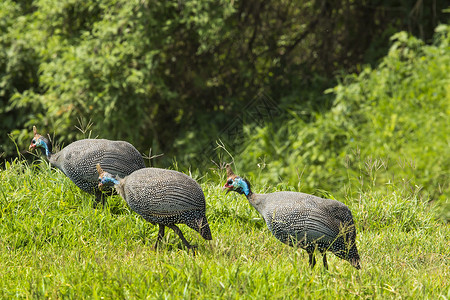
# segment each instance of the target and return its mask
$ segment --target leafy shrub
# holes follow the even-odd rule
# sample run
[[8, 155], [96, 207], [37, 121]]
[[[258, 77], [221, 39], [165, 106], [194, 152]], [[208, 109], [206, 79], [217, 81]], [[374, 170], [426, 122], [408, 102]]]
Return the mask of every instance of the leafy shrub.
[[[362, 61], [375, 63], [387, 47], [386, 34], [407, 28], [420, 32], [423, 39], [427, 40], [433, 26], [444, 15], [441, 1], [432, 8], [421, 3], [405, 2], [392, 4], [388, 1], [365, 0], [361, 2], [299, 1], [203, 1], [195, 0], [172, 2], [109, 0], [79, 2], [74, 0], [50, 1], [46, 0], [20, 1], [5, 0], [0, 5], [0, 74], [1, 150], [9, 159], [15, 155], [14, 145], [7, 138], [7, 134], [13, 134], [21, 149], [25, 149], [29, 141], [31, 126], [36, 124], [41, 132], [56, 133], [58, 143], [66, 144], [84, 136], [75, 129], [80, 118], [84, 124], [91, 120], [93, 136], [128, 140], [142, 152], [148, 149], [166, 153], [163, 164], [170, 165], [172, 155], [182, 156], [183, 164], [187, 164], [188, 158], [202, 152], [202, 143], [212, 141], [222, 127], [242, 109], [248, 101], [263, 90], [272, 95], [276, 103], [288, 106], [299, 101], [296, 95], [307, 92], [315, 95], [334, 78], [336, 71], [357, 69]], [[318, 108], [327, 109], [329, 97], [302, 98], [307, 115], [313, 115]], [[415, 10], [421, 10], [421, 18], [415, 17]]]
[[[416, 184], [433, 199], [447, 206], [450, 193], [449, 173], [450, 167], [450, 150], [449, 146], [450, 118], [450, 26], [442, 25], [436, 28], [434, 45], [427, 45], [402, 31], [392, 37], [393, 43], [389, 52], [377, 68], [366, 67], [359, 75], [348, 75], [343, 77], [340, 84], [326, 92], [335, 94], [335, 100], [331, 110], [316, 115], [313, 122], [305, 122], [301, 117], [301, 107], [291, 110], [288, 120], [279, 129], [269, 124], [264, 127], [247, 127], [247, 142], [244, 150], [237, 160], [248, 170], [255, 170], [257, 162], [264, 161], [267, 165], [261, 176], [271, 182], [285, 181], [292, 185], [298, 185], [301, 190], [312, 192], [319, 188], [345, 195], [347, 178], [359, 178], [359, 184], [382, 187], [397, 180], [406, 180], [413, 188]], [[374, 172], [381, 168], [386, 172]]]

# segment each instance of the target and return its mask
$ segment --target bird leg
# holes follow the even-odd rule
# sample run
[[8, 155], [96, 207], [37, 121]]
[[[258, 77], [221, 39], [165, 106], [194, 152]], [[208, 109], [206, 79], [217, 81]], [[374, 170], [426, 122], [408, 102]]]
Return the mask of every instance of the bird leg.
[[326, 252], [324, 252], [323, 255], [323, 262], [325, 269], [329, 270], [328, 269], [327, 259], [326, 256]]
[[158, 243], [161, 241], [164, 236], [165, 232], [165, 226], [161, 224], [159, 224], [159, 228], [157, 240], [154, 246], [154, 250], [157, 250]]
[[189, 243], [185, 238], [183, 234], [179, 228], [174, 224], [170, 225], [167, 225], [167, 227], [171, 228], [180, 238], [185, 246], [189, 249], [197, 248], [196, 247], [196, 246], [189, 244]]
[[311, 267], [311, 269], [314, 268], [315, 264], [316, 264], [316, 260], [314, 255], [314, 251], [308, 251], [309, 259], [309, 263]]
[[100, 202], [104, 208], [105, 203], [105, 199], [106, 195], [105, 195], [101, 192], [96, 192], [95, 195], [95, 202], [93, 204], [93, 208], [97, 208], [99, 206]]

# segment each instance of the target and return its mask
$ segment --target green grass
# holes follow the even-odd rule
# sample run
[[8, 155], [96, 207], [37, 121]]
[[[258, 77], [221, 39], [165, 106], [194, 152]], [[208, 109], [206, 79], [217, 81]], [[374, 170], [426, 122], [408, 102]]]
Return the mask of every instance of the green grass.
[[[213, 171], [201, 180], [207, 200], [207, 214], [213, 235], [213, 241], [204, 241], [197, 233], [183, 225], [180, 226], [188, 240], [199, 246], [196, 257], [185, 251], [176, 235], [168, 230], [159, 251], [152, 251], [158, 229], [131, 211], [119, 196], [109, 198], [107, 207], [100, 209], [92, 209], [93, 196], [83, 193], [59, 171], [51, 170], [46, 163], [28, 166], [25, 162], [17, 160], [6, 164], [0, 175], [0, 298], [32, 298], [155, 299], [178, 298], [210, 299], [219, 298], [231, 299], [326, 298], [332, 299], [347, 298], [409, 298], [450, 299], [449, 283], [450, 273], [450, 226], [435, 218], [436, 210], [413, 190], [393, 185], [381, 192], [369, 190], [359, 192], [359, 198], [339, 199], [351, 208], [358, 229], [357, 243], [362, 261], [362, 270], [358, 271], [342, 260], [329, 254], [329, 271], [324, 270], [320, 262], [312, 271], [308, 266], [306, 252], [289, 247], [279, 242], [271, 235], [260, 217], [243, 196], [234, 193], [225, 195], [221, 188], [224, 182], [224, 174]], [[255, 192], [273, 191], [278, 189], [254, 183]]]

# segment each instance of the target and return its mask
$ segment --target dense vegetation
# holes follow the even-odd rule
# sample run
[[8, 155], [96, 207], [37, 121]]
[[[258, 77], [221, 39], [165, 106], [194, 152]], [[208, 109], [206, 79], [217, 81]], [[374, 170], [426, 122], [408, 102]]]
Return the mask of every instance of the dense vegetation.
[[[281, 182], [297, 185], [300, 189], [312, 192], [318, 188], [345, 195], [350, 185], [361, 184], [382, 188], [399, 178], [412, 188], [416, 185], [421, 187], [425, 196], [443, 203], [448, 218], [450, 218], [450, 136], [450, 26], [437, 27], [436, 44], [428, 46], [421, 41], [402, 32], [392, 37], [393, 44], [388, 54], [375, 69], [367, 67], [358, 75], [345, 76], [337, 86], [326, 91], [336, 96], [331, 110], [315, 116], [313, 121], [305, 122], [302, 118], [300, 105], [287, 108], [292, 117], [280, 126], [269, 122], [260, 127], [248, 127], [244, 154], [237, 159], [249, 170], [272, 183]], [[387, 170], [383, 176], [376, 176], [374, 171], [380, 168]], [[346, 182], [349, 177], [358, 178], [358, 182]]]
[[[313, 193], [330, 189], [342, 196], [347, 188], [344, 181], [366, 163], [375, 168], [383, 167], [387, 161], [393, 162], [385, 178], [370, 178], [372, 174], [361, 174], [361, 180], [381, 187], [395, 176], [410, 178], [410, 184], [423, 187], [424, 196], [445, 204], [449, 194], [449, 66], [449, 29], [447, 25], [434, 26], [447, 18], [442, 1], [434, 1], [430, 8], [421, 1], [305, 1], [231, 2], [195, 1], [154, 3], [149, 1], [21, 1], [6, 0], [0, 4], [0, 114], [0, 155], [9, 160], [17, 155], [16, 142], [20, 153], [25, 154], [29, 142], [32, 125], [37, 125], [40, 132], [49, 132], [61, 146], [87, 136], [128, 140], [143, 153], [164, 154], [151, 164], [169, 168], [175, 161], [180, 168], [205, 172], [216, 162], [230, 161], [229, 153], [246, 172], [272, 184], [285, 183]], [[415, 165], [415, 172], [403, 172], [405, 164]], [[358, 73], [336, 77], [337, 72], [352, 72]], [[419, 37], [404, 32], [394, 33], [402, 28]]]
[[125, 0], [77, 1], [73, 0], [51, 1], [45, 0], [23, 1], [7, 0], [0, 2], [0, 111], [3, 117], [0, 121], [1, 151], [9, 158], [15, 155], [14, 145], [5, 137], [12, 132], [23, 150], [27, 145], [31, 126], [36, 124], [41, 132], [55, 133], [57, 141], [65, 144], [84, 136], [75, 127], [80, 119], [86, 125], [91, 119], [93, 136], [128, 140], [143, 152], [152, 147], [153, 152], [166, 154], [161, 163], [170, 166], [173, 155], [181, 156], [187, 153], [201, 153], [202, 144], [215, 141], [218, 134], [247, 103], [262, 92], [269, 94], [277, 106], [296, 104], [310, 117], [319, 109], [328, 109], [333, 97], [323, 95], [323, 90], [332, 86], [337, 71], [359, 71], [363, 63], [376, 64], [389, 48], [389, 37], [397, 31], [406, 30], [428, 42], [432, 41], [433, 29], [447, 17], [441, 9], [445, 8], [443, 1], [433, 1], [433, 7], [416, 0], [380, 1], [367, 0], [357, 1], [304, 0], [300, 1], [134, 1]]
[[[49, 0], [21, 1], [0, 1], [0, 270], [0, 298], [182, 298], [390, 298], [449, 298], [450, 140], [450, 31], [443, 1], [433, 1], [429, 7], [422, 1], [405, 0], [391, 1], [211, 1]], [[87, 136], [129, 140], [144, 154], [165, 154], [149, 161], [149, 165], [179, 169], [197, 178], [205, 192], [214, 241], [208, 243], [183, 225], [187, 238], [200, 244], [195, 258], [183, 250], [172, 232], [165, 237], [163, 247], [155, 253], [152, 249], [157, 230], [128, 209], [121, 197], [111, 197], [104, 209], [92, 209], [92, 197], [82, 192], [62, 174], [26, 152], [30, 141], [32, 124], [51, 134], [60, 146]], [[222, 194], [224, 179], [223, 162], [235, 162], [236, 172], [249, 177], [256, 193], [283, 190], [301, 191], [340, 200], [352, 209], [358, 233], [357, 241], [363, 269], [358, 272], [347, 263], [330, 255], [330, 272], [318, 267], [309, 271], [306, 253], [283, 245], [270, 235], [263, 221], [243, 196]]]

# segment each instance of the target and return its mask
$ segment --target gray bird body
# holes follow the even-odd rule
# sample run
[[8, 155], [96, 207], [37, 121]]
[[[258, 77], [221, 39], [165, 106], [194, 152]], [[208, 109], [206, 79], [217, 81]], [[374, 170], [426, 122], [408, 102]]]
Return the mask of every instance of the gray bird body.
[[185, 224], [200, 233], [203, 238], [207, 240], [212, 240], [211, 233], [205, 214], [206, 207], [204, 194], [199, 184], [192, 178], [182, 173], [170, 170], [155, 168], [145, 168], [136, 171], [122, 179], [115, 185], [116, 190], [125, 200], [131, 209], [140, 215], [146, 220], [154, 224], [159, 224], [160, 230], [156, 246], [164, 234], [164, 226], [171, 228], [179, 235], [183, 242], [188, 248], [192, 247], [184, 238], [180, 230], [175, 224]]
[[326, 251], [331, 251], [337, 256], [343, 259], [349, 260], [352, 265], [359, 268], [359, 257], [355, 243], [356, 236], [356, 232], [351, 212], [346, 205], [338, 201], [320, 198], [309, 194], [294, 192], [278, 192], [267, 194], [251, 194], [248, 200], [263, 217], [269, 229], [276, 238], [282, 242], [291, 246], [298, 246], [304, 249], [309, 253], [313, 252], [317, 248], [322, 254]]
[[139, 169], [145, 168], [144, 160], [136, 148], [129, 143], [124, 141], [114, 141], [103, 139], [84, 139], [72, 143], [65, 147], [60, 151], [50, 156], [49, 161], [51, 165], [59, 169], [80, 188], [84, 191], [93, 194], [99, 194], [98, 185], [98, 174], [96, 168], [97, 163], [101, 164], [108, 173], [124, 177]]
[[263, 217], [271, 233], [280, 241], [291, 246], [296, 246], [304, 249], [308, 252], [310, 264], [313, 268], [316, 262], [314, 255], [315, 249], [322, 253], [324, 266], [328, 268], [326, 257], [326, 251], [331, 251], [337, 256], [350, 262], [355, 268], [360, 269], [360, 259], [356, 245], [356, 231], [351, 212], [347, 206], [339, 201], [322, 198], [299, 192], [278, 192], [266, 194], [256, 194], [251, 191], [249, 182], [233, 173], [231, 166], [226, 166], [228, 178], [224, 188], [245, 195], [250, 203]]

